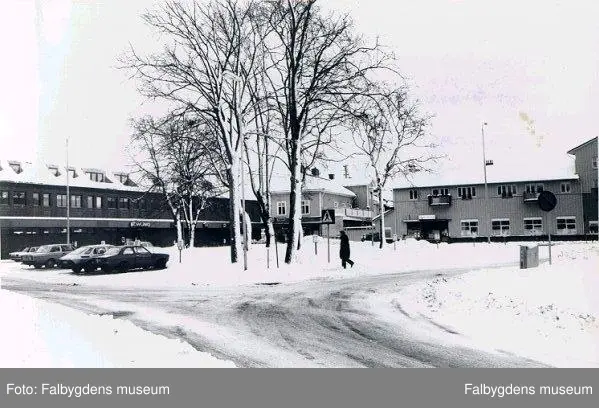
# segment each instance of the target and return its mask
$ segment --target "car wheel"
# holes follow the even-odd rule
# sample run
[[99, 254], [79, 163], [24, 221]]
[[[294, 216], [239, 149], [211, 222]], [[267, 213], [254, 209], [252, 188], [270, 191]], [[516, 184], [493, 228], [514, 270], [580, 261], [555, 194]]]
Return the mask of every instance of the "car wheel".
[[54, 268], [55, 266], [55, 260], [53, 259], [49, 259], [45, 264], [46, 268]]
[[93, 266], [91, 265], [88, 265], [84, 266], [84, 271], [87, 273], [91, 273], [97, 269]]
[[166, 260], [164, 259], [160, 259], [156, 261], [155, 265], [155, 269], [164, 269], [166, 266]]
[[111, 267], [105, 266], [101, 268], [102, 271], [106, 273], [111, 273], [113, 269]]
[[34, 268], [37, 269], [41, 269], [42, 265], [43, 264], [33, 264]]
[[82, 268], [79, 266], [73, 266], [71, 269], [75, 274], [79, 274], [81, 272]]

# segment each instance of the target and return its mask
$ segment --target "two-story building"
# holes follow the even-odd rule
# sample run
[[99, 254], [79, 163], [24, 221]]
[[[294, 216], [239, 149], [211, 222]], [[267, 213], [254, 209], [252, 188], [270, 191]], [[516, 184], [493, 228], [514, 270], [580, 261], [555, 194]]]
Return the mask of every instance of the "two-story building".
[[[69, 167], [68, 172], [68, 193], [67, 188], [67, 170], [64, 166], [0, 160], [0, 258], [6, 258], [10, 252], [29, 246], [66, 242], [68, 224], [70, 241], [82, 245], [104, 242], [112, 244], [119, 244], [128, 239], [147, 240], [158, 246], [171, 245], [176, 238], [176, 230], [172, 213], [166, 204], [162, 194], [151, 192], [135, 183], [126, 172], [111, 172], [100, 169]], [[196, 228], [195, 239], [196, 245], [207, 245], [226, 244], [229, 238], [229, 198], [215, 198], [210, 200], [200, 214]], [[246, 207], [255, 227], [260, 225], [256, 201], [246, 200]]]
[[[370, 226], [372, 222], [372, 211], [365, 208], [359, 208], [357, 204], [357, 194], [345, 187], [335, 180], [334, 174], [329, 174], [327, 178], [320, 176], [319, 171], [315, 169], [307, 176], [302, 188], [301, 212], [302, 225], [305, 235], [318, 234], [323, 235], [327, 229], [321, 225], [321, 215], [323, 209], [335, 209], [335, 223], [328, 227], [331, 236], [338, 236], [340, 229], [363, 226]], [[271, 215], [274, 221], [275, 228], [278, 234], [285, 233], [288, 223], [290, 201], [289, 203], [290, 190], [287, 178], [281, 178], [273, 183], [271, 190]]]
[[[596, 230], [597, 210], [597, 172], [596, 165], [597, 138], [568, 151], [576, 156], [576, 171], [563, 171], [561, 175], [546, 177], [538, 176], [539, 168], [536, 176], [526, 176], [528, 169], [521, 168], [522, 177], [493, 174], [489, 176], [486, 186], [483, 180], [474, 178], [441, 183], [430, 182], [426, 183], [408, 182], [394, 189], [394, 210], [386, 218], [386, 224], [400, 236], [415, 236], [436, 240], [441, 239], [456, 240], [492, 237], [492, 239], [525, 238], [550, 234], [560, 237], [581, 237]], [[551, 212], [545, 212], [540, 209], [537, 199], [540, 191], [551, 191], [557, 197], [557, 205]]]

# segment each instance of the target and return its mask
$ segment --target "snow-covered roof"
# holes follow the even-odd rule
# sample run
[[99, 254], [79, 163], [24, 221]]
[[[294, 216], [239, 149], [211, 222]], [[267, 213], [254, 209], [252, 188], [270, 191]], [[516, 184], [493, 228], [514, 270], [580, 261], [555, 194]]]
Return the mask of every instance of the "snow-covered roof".
[[[552, 157], [547, 157], [543, 160], [532, 160], [511, 158], [507, 160], [494, 160], [493, 165], [486, 166], [488, 184], [503, 183], [535, 182], [566, 180], [577, 180], [579, 176], [574, 173], [574, 157], [561, 155]], [[407, 177], [397, 181], [390, 187], [397, 189], [416, 187], [442, 187], [466, 185], [477, 185], [484, 184], [484, 176], [483, 167], [480, 163], [450, 163], [443, 168], [439, 168], [432, 172], [422, 172], [412, 173]]]
[[[60, 186], [66, 186], [67, 182], [67, 169], [65, 165], [51, 164], [38, 162], [34, 163], [25, 161], [5, 160], [0, 160], [0, 181], [9, 182], [30, 184]], [[69, 186], [76, 187], [99, 189], [112, 189], [116, 190], [145, 192], [147, 189], [134, 185], [127, 185], [122, 183], [120, 176], [130, 174], [126, 171], [112, 171], [97, 169], [84, 168], [69, 166], [69, 170], [75, 173], [75, 177], [69, 176]], [[94, 181], [90, 179], [89, 172], [102, 173], [105, 181]], [[21, 171], [14, 171], [18, 169]]]
[[[331, 180], [327, 178], [311, 176], [312, 175], [307, 175], [304, 183], [302, 186], [302, 192], [323, 192], [342, 196], [355, 197], [355, 193], [341, 185], [336, 179]], [[271, 183], [271, 193], [290, 193], [290, 184], [289, 177], [278, 176], [273, 176]]]

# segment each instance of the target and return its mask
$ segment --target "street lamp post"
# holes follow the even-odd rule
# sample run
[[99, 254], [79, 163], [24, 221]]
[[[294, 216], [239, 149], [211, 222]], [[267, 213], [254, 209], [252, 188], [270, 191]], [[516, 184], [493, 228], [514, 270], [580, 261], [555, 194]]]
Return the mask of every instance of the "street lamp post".
[[[483, 122], [481, 129], [482, 139], [483, 161], [484, 179], [485, 201], [486, 212], [488, 213], [489, 210], [488, 205], [488, 193], [487, 176], [487, 172], [486, 170], [487, 164], [485, 152], [485, 136], [484, 129], [486, 125], [487, 127], [487, 122]], [[491, 231], [489, 231], [488, 234], [488, 243], [492, 242], [491, 241]]]
[[67, 134], [66, 141], [66, 202], [66, 219], [67, 223], [66, 230], [66, 234], [67, 244], [70, 244], [70, 191], [69, 180], [70, 176], [69, 163], [69, 148], [68, 150], [69, 142], [69, 138]]

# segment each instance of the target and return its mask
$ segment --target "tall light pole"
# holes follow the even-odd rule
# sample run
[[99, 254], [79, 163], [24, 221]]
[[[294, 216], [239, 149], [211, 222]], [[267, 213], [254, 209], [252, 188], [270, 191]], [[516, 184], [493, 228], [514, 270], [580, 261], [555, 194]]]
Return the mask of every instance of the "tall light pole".
[[67, 200], [66, 205], [66, 211], [67, 225], [66, 230], [67, 240], [67, 244], [70, 244], [70, 191], [69, 180], [70, 176], [69, 161], [69, 151], [68, 147], [69, 143], [69, 137], [67, 134], [66, 139], [66, 196]]
[[[483, 122], [481, 126], [482, 141], [483, 159], [484, 180], [485, 200], [486, 213], [487, 215], [489, 210], [488, 205], [488, 195], [487, 176], [487, 172], [486, 170], [487, 164], [485, 152], [485, 136], [484, 129], [486, 125], [487, 127], [487, 122]], [[492, 242], [491, 241], [491, 230], [489, 230], [488, 235], [488, 243]]]

